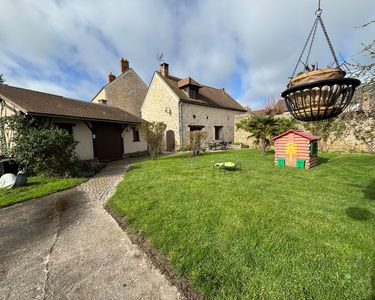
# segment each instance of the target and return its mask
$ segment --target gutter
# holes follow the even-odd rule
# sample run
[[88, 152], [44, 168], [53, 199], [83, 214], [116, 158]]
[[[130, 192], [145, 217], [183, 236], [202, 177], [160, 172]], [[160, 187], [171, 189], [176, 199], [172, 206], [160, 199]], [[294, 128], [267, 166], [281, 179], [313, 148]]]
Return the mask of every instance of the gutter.
[[183, 100], [182, 102], [180, 98], [179, 103], [179, 127], [180, 143], [180, 148], [184, 145], [182, 145], [183, 143], [183, 121], [182, 112], [182, 108]]

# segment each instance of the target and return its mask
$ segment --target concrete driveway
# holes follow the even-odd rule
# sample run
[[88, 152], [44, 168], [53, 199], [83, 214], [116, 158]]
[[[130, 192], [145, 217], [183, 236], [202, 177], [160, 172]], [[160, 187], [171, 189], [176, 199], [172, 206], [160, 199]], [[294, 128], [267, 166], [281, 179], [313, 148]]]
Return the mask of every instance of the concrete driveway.
[[[6, 208], [0, 209], [0, 299], [182, 299], [176, 288], [154, 267], [146, 256], [130, 240], [126, 234], [103, 208], [102, 202], [92, 199], [85, 190], [89, 189], [90, 184], [86, 183], [86, 189], [76, 188], [35, 200], [26, 202]], [[108, 187], [103, 185], [103, 189], [108, 195]], [[100, 175], [93, 179], [98, 180]]]

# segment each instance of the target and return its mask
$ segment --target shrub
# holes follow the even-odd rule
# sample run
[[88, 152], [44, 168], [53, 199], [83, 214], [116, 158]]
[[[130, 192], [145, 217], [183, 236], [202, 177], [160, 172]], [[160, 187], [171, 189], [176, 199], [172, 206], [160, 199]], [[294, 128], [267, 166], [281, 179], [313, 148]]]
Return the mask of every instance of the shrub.
[[166, 128], [166, 124], [162, 122], [147, 122], [149, 123], [144, 123], [139, 126], [140, 131], [142, 135], [145, 139], [147, 143], [147, 147], [150, 158], [154, 160], [158, 158], [161, 152], [161, 147], [164, 135]]
[[70, 171], [74, 169], [74, 165], [78, 160], [75, 150], [77, 143], [73, 138], [66, 130], [49, 127], [47, 123], [41, 119], [31, 119], [24, 116], [13, 116], [8, 118], [8, 125], [14, 133], [12, 141], [13, 145], [11, 152], [21, 166], [26, 168], [29, 173], [33, 174], [50, 176], [53, 175], [65, 176], [69, 175]]
[[198, 156], [200, 152], [202, 149], [203, 143], [207, 136], [207, 133], [204, 131], [191, 131], [190, 134], [189, 139], [190, 137], [190, 148], [191, 154], [193, 157]]

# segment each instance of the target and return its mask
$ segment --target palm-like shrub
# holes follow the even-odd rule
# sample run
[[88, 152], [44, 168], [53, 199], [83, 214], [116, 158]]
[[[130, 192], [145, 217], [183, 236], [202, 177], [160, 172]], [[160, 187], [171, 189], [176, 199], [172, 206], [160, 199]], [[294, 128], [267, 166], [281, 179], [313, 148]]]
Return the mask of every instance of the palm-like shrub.
[[[267, 151], [271, 145], [272, 141], [272, 138], [279, 134], [283, 131], [285, 125], [284, 123], [282, 127], [280, 121], [272, 116], [262, 115], [252, 116], [247, 119], [242, 120], [236, 124], [237, 129], [242, 129], [251, 134], [247, 138], [254, 137], [254, 143], [260, 150], [262, 154], [266, 154]], [[282, 121], [283, 123], [286, 121]]]

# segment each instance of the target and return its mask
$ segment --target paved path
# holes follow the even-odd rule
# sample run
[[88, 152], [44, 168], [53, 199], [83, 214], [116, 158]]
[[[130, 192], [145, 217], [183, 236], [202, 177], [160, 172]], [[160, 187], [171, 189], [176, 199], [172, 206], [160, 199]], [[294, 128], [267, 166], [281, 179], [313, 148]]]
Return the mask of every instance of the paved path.
[[128, 237], [104, 209], [102, 203], [113, 191], [129, 161], [124, 161], [111, 164], [91, 180], [79, 187], [39, 199], [22, 203], [0, 210], [0, 299], [167, 299], [182, 299], [176, 288], [154, 267], [149, 260]]

